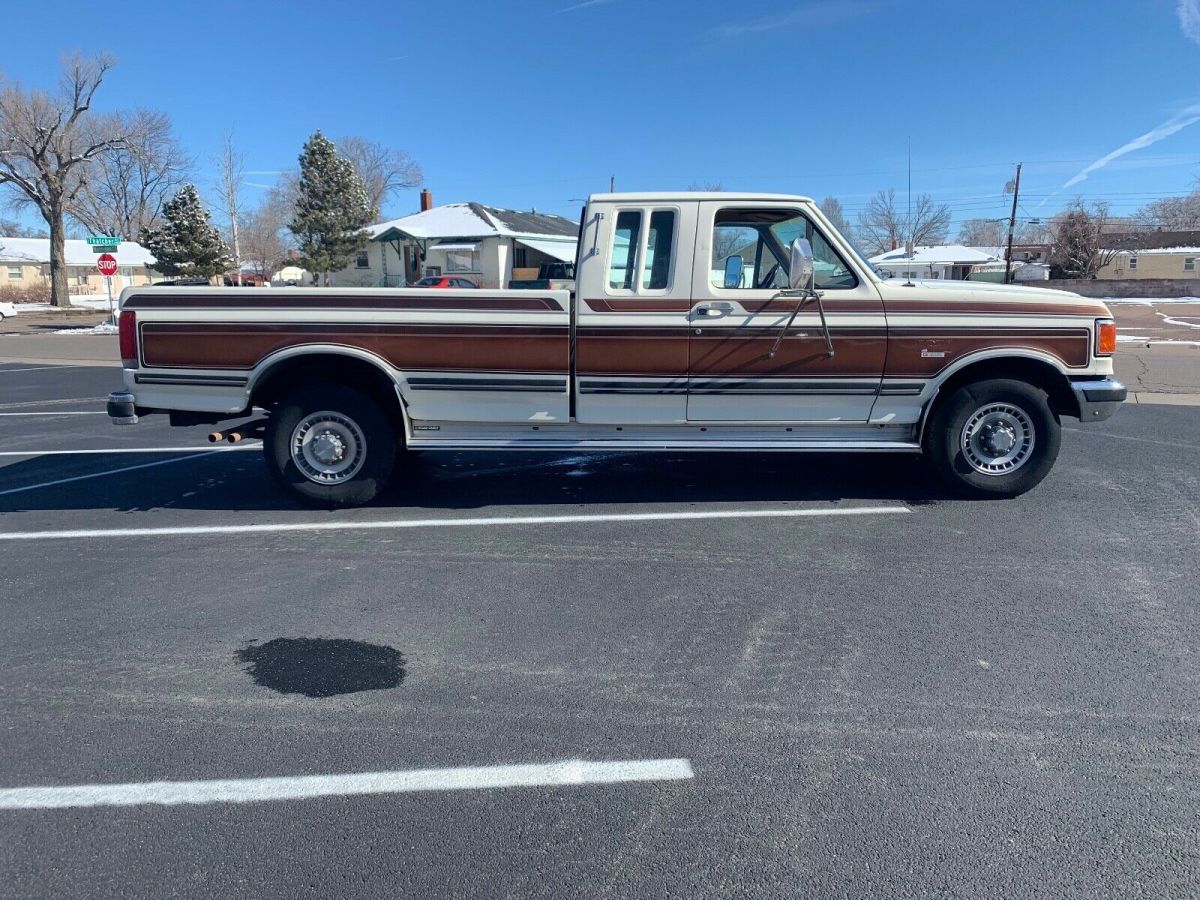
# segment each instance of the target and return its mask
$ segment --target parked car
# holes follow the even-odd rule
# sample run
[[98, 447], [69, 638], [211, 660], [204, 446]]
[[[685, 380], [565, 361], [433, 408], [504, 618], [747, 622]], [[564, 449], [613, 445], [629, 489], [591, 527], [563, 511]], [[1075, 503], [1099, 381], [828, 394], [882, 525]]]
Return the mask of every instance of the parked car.
[[10, 317], [13, 317], [17, 315], [17, 310], [15, 305], [11, 303], [0, 303], [0, 320]]
[[426, 276], [409, 286], [413, 287], [443, 289], [478, 289], [479, 285], [469, 279], [453, 276]]
[[573, 263], [561, 262], [541, 264], [537, 279], [529, 280], [510, 280], [508, 287], [512, 289], [566, 290], [574, 294], [575, 286], [575, 267]]
[[1013, 285], [882, 280], [809, 198], [789, 195], [674, 193], [603, 194], [589, 201], [582, 241], [595, 250], [584, 256], [578, 271], [578, 302], [565, 291], [428, 292], [340, 289], [293, 289], [264, 305], [252, 292], [128, 288], [122, 293], [119, 342], [125, 388], [109, 397], [108, 413], [116, 424], [133, 424], [148, 414], [168, 413], [172, 425], [214, 424], [264, 411], [266, 417], [210, 439], [262, 435], [266, 466], [278, 482], [307, 503], [353, 507], [374, 498], [410, 450], [723, 451], [863, 451], [923, 454], [954, 490], [980, 497], [1015, 497], [1047, 476], [1059, 452], [1062, 416], [1098, 423], [1115, 413], [1127, 391], [1112, 375], [1117, 328], [1104, 302], [1070, 293]]
[[202, 286], [206, 287], [211, 286], [210, 280], [198, 277], [186, 277], [177, 279], [154, 282], [154, 286], [195, 287]]

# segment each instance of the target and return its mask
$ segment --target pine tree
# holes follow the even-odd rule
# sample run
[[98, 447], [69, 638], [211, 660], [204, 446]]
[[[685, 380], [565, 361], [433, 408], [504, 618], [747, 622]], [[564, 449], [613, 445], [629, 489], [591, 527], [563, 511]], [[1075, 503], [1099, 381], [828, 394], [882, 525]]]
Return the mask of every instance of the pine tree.
[[170, 276], [184, 275], [209, 278], [226, 271], [231, 263], [228, 252], [217, 228], [211, 224], [209, 214], [202, 204], [197, 190], [193, 184], [187, 184], [163, 207], [163, 224], [153, 229], [143, 229], [140, 242], [156, 257], [155, 270]]
[[365, 246], [367, 237], [363, 230], [371, 222], [371, 209], [362, 179], [356, 174], [350, 161], [338, 155], [335, 145], [318, 130], [306, 143], [299, 159], [300, 167], [299, 191], [294, 217], [289, 227], [299, 241], [299, 264], [315, 273], [327, 273], [345, 268], [354, 254]]

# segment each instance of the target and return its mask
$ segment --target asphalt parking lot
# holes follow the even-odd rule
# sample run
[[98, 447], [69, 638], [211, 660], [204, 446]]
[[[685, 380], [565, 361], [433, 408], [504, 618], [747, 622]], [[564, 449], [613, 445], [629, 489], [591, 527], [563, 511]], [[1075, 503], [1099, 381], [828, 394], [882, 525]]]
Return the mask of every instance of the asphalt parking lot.
[[270, 481], [255, 449], [211, 450], [200, 429], [169, 429], [162, 420], [116, 429], [99, 411], [118, 374], [113, 368], [0, 365], [0, 609], [0, 896], [781, 896], [1195, 896], [1200, 893], [1200, 470], [1200, 413], [1195, 406], [1128, 405], [1110, 422], [1086, 427], [1067, 419], [1061, 458], [1045, 484], [1014, 502], [948, 500], [915, 460], [888, 456], [423, 454], [413, 457], [389, 495], [369, 508], [332, 513], [298, 508]]

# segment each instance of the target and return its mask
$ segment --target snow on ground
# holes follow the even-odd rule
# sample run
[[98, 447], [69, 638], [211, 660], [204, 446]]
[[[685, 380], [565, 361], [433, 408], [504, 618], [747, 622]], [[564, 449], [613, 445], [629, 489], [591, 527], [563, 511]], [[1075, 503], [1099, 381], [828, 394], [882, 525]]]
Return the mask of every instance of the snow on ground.
[[80, 328], [68, 328], [55, 330], [52, 334], [61, 335], [77, 335], [118, 334], [118, 326], [105, 322], [92, 327]]
[[[106, 312], [111, 308], [106, 295], [70, 295], [70, 308], [83, 308]], [[61, 312], [64, 308], [55, 307], [48, 303], [22, 303], [17, 305], [20, 313], [52, 313]], [[113, 306], [116, 307], [116, 297], [114, 297]]]
[[1105, 303], [1110, 305], [1115, 304], [1126, 304], [1148, 306], [1152, 307], [1158, 304], [1196, 304], [1200, 303], [1200, 297], [1158, 298], [1100, 298]]
[[1165, 339], [1159, 338], [1150, 338], [1142, 336], [1118, 334], [1117, 339], [1118, 343], [1139, 344], [1146, 346], [1159, 345], [1195, 346], [1200, 347], [1200, 340]]

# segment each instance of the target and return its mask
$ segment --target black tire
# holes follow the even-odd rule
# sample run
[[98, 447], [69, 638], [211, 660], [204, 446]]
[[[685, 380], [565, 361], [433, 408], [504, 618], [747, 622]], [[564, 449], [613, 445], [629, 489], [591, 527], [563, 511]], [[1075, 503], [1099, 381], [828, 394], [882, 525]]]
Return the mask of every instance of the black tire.
[[[398, 438], [394, 425], [376, 402], [360, 391], [339, 385], [301, 387], [286, 396], [269, 416], [263, 446], [267, 466], [276, 480], [307, 505], [327, 507], [352, 507], [367, 504], [389, 482], [395, 462]], [[305, 434], [323, 435], [335, 444], [333, 452], [342, 454], [324, 474], [323, 482], [312, 452], [303, 450], [303, 437], [294, 454], [292, 444], [298, 428], [317, 413], [333, 413], [307, 425]]]
[[964, 385], [956, 389], [935, 408], [926, 429], [924, 450], [940, 477], [960, 495], [983, 498], [1012, 498], [1029, 491], [1043, 480], [1055, 463], [1061, 443], [1061, 426], [1045, 391], [1027, 382], [1007, 379], [991, 379]]

